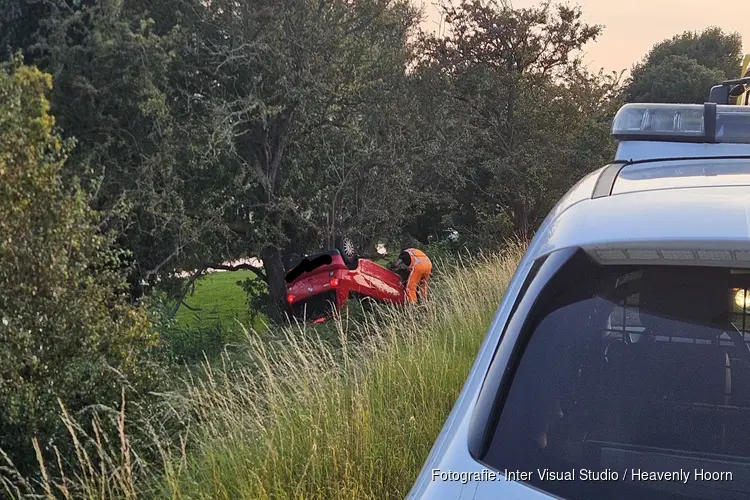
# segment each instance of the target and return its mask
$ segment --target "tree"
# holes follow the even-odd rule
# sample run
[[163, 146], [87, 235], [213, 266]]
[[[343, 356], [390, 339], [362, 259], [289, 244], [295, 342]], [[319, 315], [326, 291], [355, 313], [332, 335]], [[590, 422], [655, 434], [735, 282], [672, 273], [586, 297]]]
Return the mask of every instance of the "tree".
[[120, 4], [107, 2], [71, 12], [61, 12], [46, 20], [44, 33], [38, 42], [39, 64], [54, 76], [55, 84], [52, 96], [53, 111], [63, 129], [78, 140], [65, 172], [67, 178], [79, 177], [92, 195], [90, 205], [103, 215], [102, 227], [117, 231], [119, 244], [132, 252], [134, 266], [130, 279], [134, 299], [144, 292], [139, 284], [166, 277], [170, 264], [179, 262], [180, 251], [197, 250], [215, 213], [202, 211], [204, 204], [192, 204], [188, 197], [196, 188], [183, 184], [193, 173], [180, 170], [185, 148], [184, 139], [169, 103], [170, 71], [175, 55], [176, 33], [160, 35], [152, 18], [130, 18]]
[[45, 5], [40, 1], [4, 0], [0, 4], [0, 60], [4, 61], [10, 58], [16, 49], [27, 49], [32, 45], [34, 37], [38, 29], [38, 23]]
[[719, 70], [711, 69], [701, 65], [695, 60], [683, 55], [671, 55], [654, 65], [644, 66], [633, 79], [629, 87], [629, 98], [631, 102], [639, 102], [692, 103], [702, 104], [708, 100], [711, 87], [724, 80], [724, 74]]
[[[580, 48], [600, 35], [601, 27], [582, 23], [580, 9], [546, 3], [530, 9], [514, 9], [505, 3], [464, 0], [456, 6], [449, 3], [443, 7], [449, 34], [441, 37], [424, 36], [425, 55], [416, 72], [442, 90], [427, 97], [427, 108], [435, 109], [440, 118], [432, 118], [435, 141], [450, 144], [452, 161], [436, 159], [447, 152], [435, 144], [430, 156], [443, 165], [443, 180], [453, 179], [456, 193], [451, 216], [453, 225], [464, 234], [474, 233], [476, 242], [496, 240], [509, 230], [528, 236], [559, 193], [568, 187], [567, 178], [559, 172], [570, 142], [583, 122], [594, 93], [576, 92], [581, 81]], [[616, 89], [617, 82], [589, 76], [584, 79], [591, 87]], [[605, 104], [596, 99], [597, 107]], [[608, 149], [599, 145], [600, 152]]]
[[[100, 0], [0, 0], [0, 61], [10, 60], [19, 50], [24, 56], [26, 64], [36, 65], [45, 54], [43, 48], [39, 46], [39, 42], [44, 39], [47, 29], [59, 19], [66, 17], [74, 17], [80, 12], [97, 4]], [[68, 34], [71, 43], [80, 43], [82, 32], [77, 30], [71, 30]]]
[[[222, 213], [216, 224], [223, 232], [229, 254], [257, 255], [264, 263], [263, 277], [277, 311], [285, 305], [283, 253], [297, 240], [316, 245], [330, 236], [325, 227], [344, 230], [366, 221], [368, 235], [393, 219], [382, 189], [362, 189], [382, 186], [389, 170], [405, 168], [389, 150], [395, 144], [378, 109], [393, 113], [384, 103], [396, 93], [409, 56], [404, 44], [417, 18], [409, 1], [373, 0], [357, 2], [278, 1], [238, 2], [220, 0], [209, 3], [184, 31], [183, 65], [174, 76], [179, 89], [177, 114], [188, 117], [190, 144], [195, 150], [184, 169], [203, 174], [203, 192]], [[353, 218], [341, 207], [348, 207], [345, 198], [355, 202], [348, 206], [365, 207], [377, 204], [379, 208]]]
[[[66, 432], [59, 415], [58, 397], [74, 413], [95, 404], [119, 406], [121, 387], [138, 396], [159, 385], [159, 372], [149, 355], [156, 346], [144, 311], [130, 306], [124, 294], [124, 273], [111, 236], [99, 231], [99, 215], [87, 206], [87, 194], [73, 183], [72, 188], [59, 181], [71, 145], [53, 132], [55, 124], [45, 95], [51, 84], [51, 76], [22, 64], [20, 56], [0, 69], [0, 174], [0, 272], [0, 357], [0, 445], [23, 472], [36, 468], [31, 439], [37, 436], [46, 458], [55, 458], [49, 443]], [[64, 451], [66, 439], [55, 443]]]
[[724, 80], [738, 78], [742, 59], [742, 39], [738, 33], [725, 34], [720, 28], [710, 28], [700, 33], [686, 32], [656, 44], [643, 60], [633, 68], [627, 91], [627, 101], [634, 102], [702, 103], [707, 100], [710, 88]]
[[[297, 198], [305, 201], [322, 236], [321, 245], [331, 245], [336, 234], [343, 233], [353, 237], [361, 249], [367, 252], [373, 251], [379, 240], [389, 240], [399, 236], [403, 226], [411, 220], [413, 213], [422, 211], [429, 193], [421, 188], [421, 173], [416, 167], [421, 160], [420, 140], [417, 117], [418, 110], [414, 106], [414, 89], [404, 71], [404, 62], [409, 54], [400, 54], [400, 60], [391, 66], [385, 85], [372, 87], [361, 98], [358, 104], [332, 126], [326, 127], [323, 134], [310, 136], [309, 148], [304, 156], [309, 159], [309, 169], [317, 169], [319, 182], [314, 199], [307, 200], [302, 191]], [[404, 41], [399, 41], [398, 46], [405, 47]]]

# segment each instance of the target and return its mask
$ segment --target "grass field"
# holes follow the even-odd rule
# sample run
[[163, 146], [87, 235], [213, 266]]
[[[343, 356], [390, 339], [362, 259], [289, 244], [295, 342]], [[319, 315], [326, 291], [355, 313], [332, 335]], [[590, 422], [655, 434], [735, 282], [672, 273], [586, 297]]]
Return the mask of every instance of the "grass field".
[[[185, 388], [167, 396], [169, 411], [179, 416], [187, 428], [178, 435], [154, 433], [154, 442], [162, 454], [162, 462], [153, 464], [138, 462], [138, 443], [129, 442], [123, 416], [120, 438], [107, 447], [97, 445], [94, 459], [79, 453], [79, 477], [62, 479], [54, 476], [54, 464], [45, 464], [45, 482], [38, 491], [48, 498], [56, 498], [56, 492], [76, 490], [75, 498], [266, 499], [270, 498], [373, 499], [402, 498], [408, 493], [463, 384], [492, 317], [520, 258], [521, 248], [452, 269], [436, 278], [431, 299], [424, 307], [401, 310], [387, 309], [384, 320], [353, 322], [343, 319], [336, 324], [344, 348], [335, 350], [317, 337], [314, 330], [281, 329], [271, 343], [249, 334], [239, 364], [228, 358], [221, 365], [207, 366], [204, 375], [186, 380]], [[350, 344], [352, 331], [365, 341]]]
[[[244, 291], [235, 283], [249, 278], [256, 279], [255, 274], [247, 270], [210, 273], [196, 282], [194, 294], [187, 296], [185, 302], [190, 308], [182, 307], [178, 310], [177, 317], [178, 325], [182, 327], [198, 327], [209, 328], [214, 325], [220, 325], [225, 329], [236, 331], [243, 329], [241, 325], [247, 326], [249, 321], [249, 312]], [[254, 327], [262, 327], [262, 318], [256, 318]]]

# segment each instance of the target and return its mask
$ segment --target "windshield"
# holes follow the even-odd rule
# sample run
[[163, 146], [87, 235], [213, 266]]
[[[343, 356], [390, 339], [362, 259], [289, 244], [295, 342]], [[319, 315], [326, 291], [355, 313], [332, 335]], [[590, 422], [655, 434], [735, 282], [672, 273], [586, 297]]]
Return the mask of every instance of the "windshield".
[[629, 499], [652, 498], [669, 499], [750, 498], [750, 342], [748, 314], [750, 274], [723, 268], [657, 267], [602, 268], [591, 264], [575, 283], [553, 278], [543, 294], [543, 306], [527, 320], [522, 338], [528, 339], [505, 400], [484, 463], [500, 471], [533, 471], [531, 484], [563, 498]]

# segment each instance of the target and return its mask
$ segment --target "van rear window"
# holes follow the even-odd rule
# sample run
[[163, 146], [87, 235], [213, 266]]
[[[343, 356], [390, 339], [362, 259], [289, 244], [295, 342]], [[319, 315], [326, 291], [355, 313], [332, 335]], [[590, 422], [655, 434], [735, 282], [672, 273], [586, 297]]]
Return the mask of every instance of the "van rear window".
[[723, 268], [670, 267], [608, 268], [591, 264], [575, 283], [552, 278], [544, 293], [543, 304], [525, 324], [527, 342], [512, 380], [482, 462], [499, 471], [531, 472], [529, 484], [565, 499], [750, 499], [750, 274]]

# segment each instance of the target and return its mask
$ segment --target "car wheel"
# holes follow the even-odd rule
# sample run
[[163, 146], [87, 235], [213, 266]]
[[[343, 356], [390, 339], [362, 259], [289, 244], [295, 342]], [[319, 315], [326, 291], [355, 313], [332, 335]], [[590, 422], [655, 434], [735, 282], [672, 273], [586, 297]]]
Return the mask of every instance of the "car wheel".
[[341, 255], [344, 262], [349, 269], [355, 269], [358, 263], [358, 259], [356, 251], [356, 248], [352, 239], [346, 236], [337, 236], [335, 240], [335, 247]]

